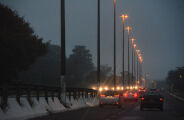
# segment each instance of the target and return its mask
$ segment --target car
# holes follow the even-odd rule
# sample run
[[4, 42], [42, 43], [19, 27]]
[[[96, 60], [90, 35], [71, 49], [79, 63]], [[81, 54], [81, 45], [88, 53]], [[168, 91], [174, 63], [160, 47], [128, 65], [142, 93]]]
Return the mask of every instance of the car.
[[142, 97], [145, 92], [146, 94], [147, 89], [146, 91], [146, 88], [141, 88], [137, 91], [139, 92], [139, 97]]
[[149, 92], [145, 94], [144, 93], [141, 99], [140, 106], [140, 110], [143, 110], [145, 108], [159, 108], [162, 112], [163, 110], [164, 98], [163, 97], [159, 92], [155, 91], [151, 91]]
[[120, 95], [118, 91], [114, 91], [108, 90], [109, 91], [104, 91], [100, 92], [99, 104], [100, 106], [101, 107], [105, 105], [115, 105], [119, 107], [120, 109], [121, 107], [121, 102], [120, 104], [121, 99], [120, 101]]
[[138, 99], [139, 95], [138, 97], [138, 92], [136, 91], [125, 91], [123, 94], [123, 98], [124, 102], [132, 100], [130, 101], [136, 101], [137, 103]]

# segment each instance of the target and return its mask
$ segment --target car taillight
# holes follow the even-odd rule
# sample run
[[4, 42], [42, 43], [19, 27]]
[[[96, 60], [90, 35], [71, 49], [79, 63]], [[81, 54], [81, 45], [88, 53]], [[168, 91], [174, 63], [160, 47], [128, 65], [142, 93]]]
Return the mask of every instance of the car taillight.
[[146, 90], [143, 91], [146, 92]]
[[163, 101], [163, 98], [160, 98], [160, 101]]
[[116, 97], [120, 97], [120, 95], [113, 95]]
[[120, 102], [116, 102], [117, 106], [119, 103]]
[[142, 97], [141, 100], [144, 101], [144, 97]]
[[103, 104], [101, 101], [100, 104]]
[[126, 93], [124, 93], [123, 96], [126, 97], [129, 95]]
[[105, 95], [100, 95], [100, 97], [105, 97]]
[[139, 95], [136, 93], [134, 93], [134, 97], [137, 97]]

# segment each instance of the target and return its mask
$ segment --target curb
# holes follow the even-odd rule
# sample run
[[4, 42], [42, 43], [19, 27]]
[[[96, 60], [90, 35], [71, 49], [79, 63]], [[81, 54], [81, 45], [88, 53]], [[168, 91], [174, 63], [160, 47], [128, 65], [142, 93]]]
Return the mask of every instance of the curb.
[[171, 96], [179, 100], [184, 101], [184, 98], [174, 95], [176, 94], [170, 93], [169, 93]]

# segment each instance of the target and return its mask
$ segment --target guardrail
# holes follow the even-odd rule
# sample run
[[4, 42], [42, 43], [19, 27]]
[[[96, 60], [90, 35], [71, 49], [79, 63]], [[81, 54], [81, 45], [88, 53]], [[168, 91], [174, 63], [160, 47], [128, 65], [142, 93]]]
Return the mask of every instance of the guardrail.
[[[53, 87], [37, 85], [23, 84], [14, 84], [12, 85], [0, 86], [0, 106], [3, 110], [4, 109], [8, 106], [8, 98], [11, 97], [15, 97], [18, 104], [21, 105], [22, 105], [20, 99], [22, 97], [26, 97], [27, 99], [27, 100], [32, 107], [33, 103], [31, 98], [34, 97], [39, 101], [40, 97], [44, 97], [47, 102], [48, 102], [48, 97], [51, 97], [53, 101], [56, 96], [64, 106], [65, 104], [62, 100], [62, 96], [61, 98], [62, 93], [64, 93], [60, 87]], [[68, 97], [70, 101], [72, 96], [75, 99], [77, 99], [81, 97], [84, 98], [92, 97], [96, 97], [97, 95], [97, 91], [92, 89], [84, 88], [66, 88], [66, 90], [65, 92], [67, 97]]]

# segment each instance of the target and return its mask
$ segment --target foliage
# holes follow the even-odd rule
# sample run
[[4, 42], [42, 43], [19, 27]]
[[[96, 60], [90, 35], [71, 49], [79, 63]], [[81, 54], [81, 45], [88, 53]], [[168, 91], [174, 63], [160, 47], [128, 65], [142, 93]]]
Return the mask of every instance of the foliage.
[[83, 84], [85, 84], [87, 80], [86, 78], [90, 72], [94, 69], [94, 65], [92, 61], [92, 56], [90, 52], [90, 50], [89, 50], [84, 46], [77, 45], [72, 51], [73, 52], [69, 57], [66, 62], [67, 63], [66, 68], [67, 68], [66, 71], [66, 80], [67, 86], [73, 87], [76, 86], [74, 87], [79, 87], [86, 86]]
[[36, 35], [35, 34], [33, 30], [27, 22], [14, 11], [13, 11], [9, 8], [8, 7], [1, 4], [0, 5], [0, 18], [1, 16], [0, 23], [0, 53], [1, 57], [0, 62], [0, 68], [2, 72], [1, 75], [1, 79], [0, 83], [8, 83], [13, 80], [17, 80], [17, 72], [27, 70], [31, 64], [33, 64], [38, 56], [46, 55], [47, 51], [47, 44], [49, 43], [44, 43], [42, 42], [42, 38], [40, 38]]
[[184, 84], [184, 67], [179, 67], [175, 70], [172, 70], [168, 72], [167, 82], [171, 89], [180, 90], [184, 91], [184, 86], [183, 88]]

